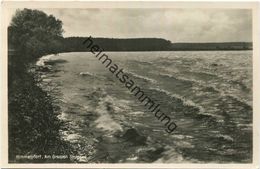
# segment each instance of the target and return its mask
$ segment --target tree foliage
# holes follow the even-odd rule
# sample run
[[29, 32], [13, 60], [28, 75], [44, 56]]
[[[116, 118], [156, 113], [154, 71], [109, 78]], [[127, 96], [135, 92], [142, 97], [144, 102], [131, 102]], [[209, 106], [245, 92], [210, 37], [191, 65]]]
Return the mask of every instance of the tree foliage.
[[59, 49], [61, 44], [57, 43], [62, 37], [63, 30], [62, 27], [62, 23], [63, 22], [51, 15], [48, 15], [41, 11], [37, 10], [27, 9], [17, 10], [15, 14], [12, 19], [10, 26], [8, 27], [9, 35], [9, 44], [17, 50], [19, 50], [29, 61], [36, 58], [49, 53], [53, 53], [58, 52], [57, 49]]

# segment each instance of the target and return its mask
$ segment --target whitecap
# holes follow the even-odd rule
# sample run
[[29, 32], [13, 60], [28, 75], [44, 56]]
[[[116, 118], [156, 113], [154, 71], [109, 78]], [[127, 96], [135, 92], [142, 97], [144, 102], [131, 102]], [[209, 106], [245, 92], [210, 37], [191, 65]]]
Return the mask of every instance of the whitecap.
[[49, 55], [47, 55], [40, 58], [38, 60], [36, 63], [37, 66], [43, 66], [46, 64], [44, 62], [49, 60], [55, 55], [51, 54]]
[[130, 157], [125, 160], [131, 161], [134, 161], [138, 159], [138, 157], [136, 156], [132, 157]]
[[[115, 102], [113, 98], [112, 97], [107, 95], [107, 96], [100, 101], [99, 100], [98, 106], [96, 110], [96, 111], [99, 115], [98, 119], [95, 121], [96, 125], [96, 127], [113, 133], [119, 131], [123, 131], [123, 130], [120, 124], [113, 119], [110, 114], [109, 110], [107, 110], [107, 103], [113, 104], [112, 105], [112, 111], [115, 111], [114, 110], [114, 106], [113, 106]], [[111, 112], [113, 113], [115, 112]]]
[[82, 76], [94, 76], [94, 74], [89, 72], [80, 72], [79, 75]]
[[134, 111], [136, 112], [131, 112], [128, 114], [135, 115], [143, 115], [145, 113], [141, 111]]
[[73, 143], [79, 142], [77, 141], [81, 139], [81, 136], [80, 135], [75, 133], [69, 134], [66, 135], [64, 132], [65, 136], [65, 139], [70, 142]]
[[218, 134], [214, 137], [220, 138], [224, 138], [222, 139], [229, 141], [234, 141], [234, 140], [231, 136], [227, 135]]
[[176, 94], [172, 94], [172, 93], [168, 91], [163, 89], [155, 88], [152, 87], [149, 89], [164, 93], [165, 94], [171, 97], [176, 98], [182, 101], [184, 106], [190, 106], [195, 107], [199, 109], [200, 113], [204, 113], [205, 111], [205, 110], [202, 106], [198, 105], [192, 101], [190, 100], [188, 100], [181, 96]]
[[139, 75], [135, 73], [129, 72], [126, 73], [133, 75], [131, 76], [133, 76], [137, 78], [142, 79], [149, 82], [153, 83], [157, 83], [158, 82], [154, 79], [147, 77]]

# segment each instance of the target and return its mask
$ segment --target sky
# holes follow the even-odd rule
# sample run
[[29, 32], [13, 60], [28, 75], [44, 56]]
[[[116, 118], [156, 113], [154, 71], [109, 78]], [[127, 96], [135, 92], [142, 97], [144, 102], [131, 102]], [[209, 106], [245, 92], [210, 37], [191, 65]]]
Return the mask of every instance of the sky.
[[63, 21], [64, 37], [77, 36], [107, 37], [112, 38], [140, 38], [144, 37], [153, 38], [164, 38], [173, 42], [232, 42], [243, 41], [252, 42], [252, 11], [248, 9], [168, 9], [141, 8], [135, 9], [104, 9], [100, 8], [78, 9], [59, 9], [38, 9], [52, 15]]

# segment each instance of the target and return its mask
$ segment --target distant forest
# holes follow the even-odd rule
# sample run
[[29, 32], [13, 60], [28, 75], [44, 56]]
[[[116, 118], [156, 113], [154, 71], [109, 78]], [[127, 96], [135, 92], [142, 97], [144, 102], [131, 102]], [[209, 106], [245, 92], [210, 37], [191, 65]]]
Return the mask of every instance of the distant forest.
[[[172, 43], [171, 41], [160, 38], [141, 38], [125, 39], [103, 38], [92, 38], [94, 42], [104, 49], [104, 51], [187, 51], [210, 50], [252, 50], [252, 42], [234, 42], [212, 43]], [[69, 52], [82, 51], [90, 51], [86, 46], [81, 43], [89, 37], [69, 37], [61, 39], [61, 44], [63, 44], [63, 51]]]
[[187, 50], [190, 51], [195, 50], [193, 51], [200, 50], [252, 50], [252, 42], [223, 42], [221, 43], [175, 43], [171, 44], [171, 50], [176, 51], [183, 51]]

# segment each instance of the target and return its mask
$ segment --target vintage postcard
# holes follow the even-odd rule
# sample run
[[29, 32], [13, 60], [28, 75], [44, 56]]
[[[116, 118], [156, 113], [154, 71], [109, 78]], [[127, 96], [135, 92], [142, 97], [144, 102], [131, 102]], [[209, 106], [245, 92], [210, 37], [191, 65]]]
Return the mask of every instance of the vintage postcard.
[[259, 95], [259, 69], [260, 65], [259, 52], [259, 18], [258, 3], [254, 2], [228, 3], [192, 2], [34, 2], [2, 2], [2, 46], [1, 57], [2, 84], [1, 139], [1, 166], [26, 168], [35, 167], [53, 167], [124, 168], [241, 168], [246, 169], [259, 167]]

